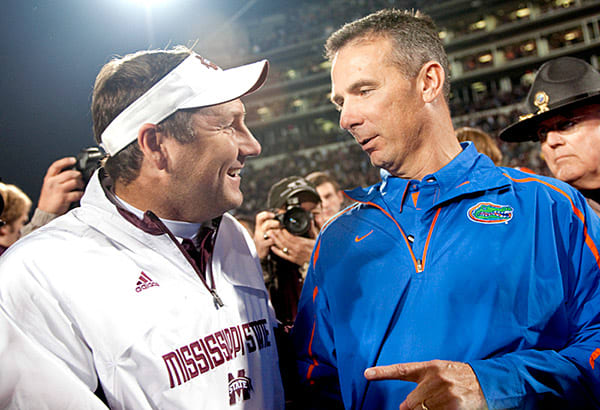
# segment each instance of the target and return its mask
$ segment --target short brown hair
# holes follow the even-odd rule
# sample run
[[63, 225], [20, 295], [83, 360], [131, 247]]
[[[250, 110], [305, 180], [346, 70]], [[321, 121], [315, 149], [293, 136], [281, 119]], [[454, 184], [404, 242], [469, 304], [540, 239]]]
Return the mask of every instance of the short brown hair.
[[0, 194], [5, 204], [4, 209], [0, 215], [0, 219], [10, 225], [19, 219], [24, 213], [28, 213], [31, 207], [32, 203], [30, 199], [21, 189], [14, 185], [10, 184], [5, 184], [0, 182]]
[[449, 62], [437, 29], [432, 19], [420, 11], [408, 10], [384, 9], [362, 18], [346, 24], [332, 34], [326, 41], [325, 50], [327, 58], [332, 61], [339, 49], [354, 41], [369, 40], [384, 37], [392, 41], [394, 53], [393, 61], [398, 67], [400, 71], [407, 79], [416, 77], [423, 65], [429, 61], [436, 61], [444, 68], [445, 78], [443, 89], [444, 97], [448, 103], [450, 90], [449, 69]]
[[333, 178], [326, 172], [319, 171], [315, 171], [307, 175], [305, 179], [311, 183], [316, 187], [318, 187], [326, 183], [331, 183], [335, 190], [336, 191], [340, 191], [340, 187], [337, 181]]
[[[102, 67], [95, 81], [91, 108], [92, 112], [94, 134], [97, 143], [101, 143], [101, 135], [111, 122], [125, 109], [191, 54], [191, 50], [182, 46], [178, 46], [171, 50], [154, 50], [142, 51], [113, 59]], [[104, 167], [113, 180], [120, 180], [126, 185], [138, 177], [143, 155], [137, 143], [132, 143], [114, 156], [108, 158], [105, 162]], [[161, 130], [181, 143], [193, 141], [192, 114], [196, 110], [182, 110], [176, 112], [159, 123]]]
[[490, 157], [496, 165], [501, 165], [502, 163], [503, 156], [501, 151], [492, 137], [480, 129], [469, 127], [461, 127], [456, 130], [455, 134], [459, 142], [469, 141], [473, 142], [477, 151]]

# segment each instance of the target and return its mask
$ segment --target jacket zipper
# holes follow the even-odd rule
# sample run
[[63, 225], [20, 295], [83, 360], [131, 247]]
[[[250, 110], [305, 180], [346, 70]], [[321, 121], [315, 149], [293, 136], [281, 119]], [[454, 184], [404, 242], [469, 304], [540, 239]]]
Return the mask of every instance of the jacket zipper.
[[[157, 225], [159, 225], [163, 231], [167, 234], [193, 268], [197, 275], [211, 295], [212, 295], [216, 310], [225, 305], [222, 300], [217, 293], [215, 288], [208, 285], [207, 281], [199, 270], [195, 265], [190, 257], [179, 242], [170, 231], [155, 214], [149, 211], [149, 215]], [[211, 279], [214, 285], [214, 280], [212, 277], [212, 269], [211, 271]], [[212, 254], [211, 257], [212, 260]]]

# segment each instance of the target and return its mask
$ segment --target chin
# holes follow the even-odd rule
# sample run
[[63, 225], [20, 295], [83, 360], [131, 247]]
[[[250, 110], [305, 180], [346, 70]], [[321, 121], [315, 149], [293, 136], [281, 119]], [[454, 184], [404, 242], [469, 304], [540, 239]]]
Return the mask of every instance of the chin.
[[232, 209], [234, 209], [242, 205], [243, 201], [243, 196], [240, 192], [239, 195], [233, 195], [227, 198], [226, 203], [227, 207], [226, 211], [228, 211]]
[[577, 181], [578, 181], [583, 177], [582, 173], [578, 172], [573, 172], [570, 170], [561, 170], [559, 169], [557, 173], [555, 175], [556, 178], [562, 180], [560, 181], [566, 182], [572, 185], [576, 185]]

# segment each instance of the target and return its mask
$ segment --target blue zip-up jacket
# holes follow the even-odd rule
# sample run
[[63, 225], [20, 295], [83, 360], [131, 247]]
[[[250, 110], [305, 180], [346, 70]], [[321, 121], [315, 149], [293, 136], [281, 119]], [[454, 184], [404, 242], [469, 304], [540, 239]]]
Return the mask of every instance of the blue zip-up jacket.
[[495, 166], [489, 158], [478, 153], [472, 144], [463, 144], [464, 151], [443, 168], [419, 181], [403, 180], [382, 172], [382, 182], [369, 188], [352, 190], [347, 194], [357, 202], [330, 220], [318, 237], [301, 298], [293, 335], [297, 351], [300, 378], [320, 397], [342, 398], [345, 409], [396, 409], [417, 384], [397, 380], [368, 382], [362, 374], [367, 367], [438, 359], [465, 362], [472, 366], [490, 408], [600, 408], [600, 343], [600, 221], [575, 189], [557, 180]]

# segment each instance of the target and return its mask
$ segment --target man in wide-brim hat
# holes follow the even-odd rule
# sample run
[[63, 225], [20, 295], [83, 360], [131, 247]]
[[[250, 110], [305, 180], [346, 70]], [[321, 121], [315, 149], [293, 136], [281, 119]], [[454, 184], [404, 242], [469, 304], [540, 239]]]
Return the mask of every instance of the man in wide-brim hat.
[[599, 216], [600, 213], [600, 73], [583, 60], [571, 57], [563, 57], [546, 62], [541, 66], [535, 78], [526, 100], [528, 112], [520, 117], [519, 121], [509, 126], [500, 133], [500, 138], [506, 141], [517, 142], [531, 140], [539, 140], [544, 158], [550, 170], [555, 177], [568, 183], [578, 189], [588, 198], [588, 202]]

